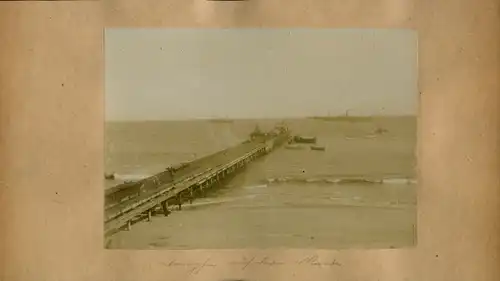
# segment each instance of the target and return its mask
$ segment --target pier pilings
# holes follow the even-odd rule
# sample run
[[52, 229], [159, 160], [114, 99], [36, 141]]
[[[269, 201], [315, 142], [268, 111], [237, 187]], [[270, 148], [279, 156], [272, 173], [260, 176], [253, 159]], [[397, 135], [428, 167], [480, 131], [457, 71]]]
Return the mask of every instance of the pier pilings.
[[[198, 197], [202, 197], [211, 189], [233, 176], [256, 159], [269, 153], [289, 138], [284, 135], [268, 137], [262, 141], [245, 142], [233, 148], [231, 156], [224, 161], [210, 163], [210, 157], [205, 157], [205, 166], [198, 163], [199, 167], [179, 177], [175, 177], [175, 181], [165, 182], [166, 172], [153, 176], [154, 180], [148, 179], [138, 183], [132, 183], [120, 188], [115, 188], [113, 192], [107, 192], [105, 197], [109, 200], [105, 207], [105, 235], [109, 235], [124, 227], [131, 230], [133, 221], [139, 217], [146, 216], [148, 221], [152, 220], [153, 211], [161, 206], [164, 216], [169, 216], [171, 212], [170, 206], [177, 206], [177, 210], [181, 210], [185, 199], [191, 203]], [[221, 155], [220, 151], [215, 155]]]

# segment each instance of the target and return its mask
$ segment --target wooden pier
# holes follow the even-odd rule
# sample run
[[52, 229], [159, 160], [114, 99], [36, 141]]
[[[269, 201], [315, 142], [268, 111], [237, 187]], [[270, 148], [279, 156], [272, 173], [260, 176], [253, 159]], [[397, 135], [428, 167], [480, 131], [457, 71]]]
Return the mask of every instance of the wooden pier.
[[270, 152], [284, 143], [290, 138], [288, 129], [280, 128], [269, 133], [264, 134], [260, 137], [254, 137], [238, 145], [188, 163], [181, 164], [173, 168], [138, 182], [121, 184], [105, 191], [104, 233], [106, 237], [124, 228], [130, 229], [134, 221], [145, 219], [150, 220], [153, 213], [160, 205], [164, 215], [169, 216], [171, 208], [175, 207], [180, 210], [185, 202], [191, 202], [196, 198], [204, 195], [204, 193], [226, 179], [232, 176], [256, 159]]

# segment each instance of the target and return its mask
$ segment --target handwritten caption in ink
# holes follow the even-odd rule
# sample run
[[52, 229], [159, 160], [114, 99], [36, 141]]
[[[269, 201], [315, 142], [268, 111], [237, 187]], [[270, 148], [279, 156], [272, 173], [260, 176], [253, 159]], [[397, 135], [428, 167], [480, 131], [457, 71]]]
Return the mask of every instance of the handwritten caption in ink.
[[160, 263], [164, 266], [169, 267], [182, 267], [186, 269], [189, 274], [198, 274], [208, 268], [214, 268], [220, 266], [236, 266], [243, 270], [256, 266], [274, 267], [279, 266], [286, 266], [291, 265], [304, 266], [319, 267], [323, 268], [330, 267], [340, 267], [342, 264], [335, 259], [324, 260], [317, 255], [311, 255], [289, 262], [282, 261], [266, 256], [258, 258], [259, 257], [244, 257], [238, 260], [232, 260], [221, 262], [215, 262], [210, 257], [201, 262], [184, 262], [176, 259], [166, 262]]

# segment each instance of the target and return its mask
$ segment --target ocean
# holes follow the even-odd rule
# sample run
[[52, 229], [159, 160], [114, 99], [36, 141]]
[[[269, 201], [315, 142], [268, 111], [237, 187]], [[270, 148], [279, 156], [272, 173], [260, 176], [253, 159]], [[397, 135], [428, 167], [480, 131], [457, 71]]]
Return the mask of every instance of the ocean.
[[109, 248], [130, 249], [223, 249], [254, 248], [311, 248], [334, 249], [357, 248], [395, 248], [416, 246], [416, 176], [415, 171], [416, 117], [376, 117], [363, 119], [350, 118], [338, 120], [309, 119], [212, 121], [206, 120], [127, 122], [107, 122], [106, 127], [106, 152], [105, 163], [106, 173], [116, 173], [117, 180], [106, 180], [104, 186], [108, 188], [124, 180], [144, 177], [163, 171], [167, 166], [201, 157], [242, 142], [257, 125], [263, 130], [270, 129], [278, 122], [284, 121], [294, 134], [317, 136], [318, 145], [326, 147], [324, 151], [311, 150], [308, 146], [292, 149], [282, 147], [249, 165], [245, 171], [205, 197], [186, 204], [181, 211], [174, 211], [168, 218], [159, 213], [151, 221], [134, 224], [131, 230], [119, 232], [112, 237]]

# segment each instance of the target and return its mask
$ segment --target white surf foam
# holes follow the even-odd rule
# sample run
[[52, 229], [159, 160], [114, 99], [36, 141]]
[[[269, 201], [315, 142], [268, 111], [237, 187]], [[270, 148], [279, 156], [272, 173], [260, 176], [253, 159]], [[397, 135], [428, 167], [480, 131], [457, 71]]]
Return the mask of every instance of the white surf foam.
[[146, 178], [151, 177], [151, 175], [139, 174], [114, 174], [114, 176], [115, 180], [130, 181], [138, 181]]
[[265, 181], [269, 184], [276, 183], [282, 183], [291, 182], [307, 184], [308, 183], [321, 183], [346, 185], [349, 184], [397, 184], [402, 185], [411, 184], [415, 184], [417, 180], [406, 178], [381, 178], [377, 179], [368, 177], [366, 178], [361, 177], [355, 178], [350, 177], [342, 178], [315, 178], [293, 177], [283, 177], [279, 178], [270, 178]]
[[383, 179], [382, 183], [383, 182], [385, 184], [411, 184], [413, 180], [404, 178], [393, 178], [389, 179]]
[[266, 184], [262, 184], [258, 185], [251, 185], [243, 187], [246, 189], [250, 189], [265, 188], [269, 186]]

